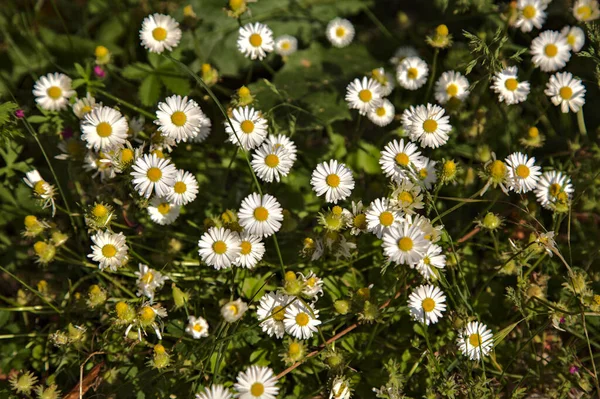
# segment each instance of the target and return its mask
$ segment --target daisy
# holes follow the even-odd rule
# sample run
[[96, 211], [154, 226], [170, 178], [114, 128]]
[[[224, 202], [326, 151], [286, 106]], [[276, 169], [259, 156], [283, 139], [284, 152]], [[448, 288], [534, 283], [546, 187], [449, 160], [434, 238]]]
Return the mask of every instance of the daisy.
[[383, 235], [383, 245], [384, 253], [389, 260], [399, 264], [406, 264], [410, 266], [416, 264], [422, 259], [429, 244], [425, 239], [422, 231], [415, 225], [409, 226], [406, 222], [392, 228]]
[[94, 178], [99, 175], [102, 182], [112, 179], [116, 176], [116, 170], [110, 158], [107, 153], [101, 152], [88, 151], [84, 158], [84, 162], [83, 166], [84, 170], [89, 172], [93, 172], [92, 177]]
[[429, 71], [427, 63], [418, 57], [409, 57], [400, 62], [397, 68], [396, 77], [401, 87], [410, 90], [416, 90], [423, 86], [426, 82]]
[[589, 22], [599, 18], [600, 16], [600, 8], [597, 0], [577, 0], [573, 7], [573, 14], [575, 18], [579, 21], [584, 22]]
[[545, 10], [548, 6], [540, 0], [518, 0], [517, 5], [518, 17], [514, 25], [515, 27], [520, 28], [522, 32], [530, 32], [534, 27], [540, 30], [546, 19], [546, 14]]
[[175, 205], [185, 205], [195, 200], [198, 192], [198, 182], [192, 173], [182, 170], [178, 170], [175, 179], [173, 186], [170, 189], [167, 195], [167, 200]]
[[189, 142], [196, 143], [201, 143], [206, 140], [206, 138], [210, 135], [212, 126], [212, 123], [210, 119], [205, 115], [205, 117], [201, 122], [198, 134], [194, 137], [189, 140]]
[[94, 261], [99, 262], [99, 268], [102, 270], [108, 268], [112, 271], [116, 271], [118, 267], [122, 266], [128, 259], [127, 250], [128, 252], [128, 247], [126, 243], [126, 239], [122, 232], [116, 234], [109, 231], [100, 231], [91, 237], [93, 244], [91, 247], [92, 253], [87, 256]]
[[430, 190], [437, 181], [437, 172], [435, 166], [438, 163], [424, 156], [421, 159], [421, 164], [416, 172], [416, 177], [420, 185], [424, 187], [425, 189]]
[[423, 202], [423, 196], [420, 186], [407, 179], [400, 182], [391, 194], [391, 198], [389, 202], [389, 206], [396, 211], [405, 214], [414, 214], [416, 209], [421, 209], [424, 207]]
[[37, 169], [35, 169], [28, 172], [23, 180], [29, 187], [33, 189], [34, 195], [39, 199], [42, 204], [43, 208], [52, 207], [52, 216], [54, 216], [55, 212], [54, 195], [55, 197], [55, 187], [44, 180]]
[[409, 108], [405, 109], [402, 114], [401, 117], [401, 121], [403, 129], [407, 132], [409, 132], [410, 131], [410, 127], [412, 123], [411, 118], [414, 113], [416, 109], [413, 105], [410, 105]]
[[372, 70], [371, 74], [372, 78], [376, 80], [381, 86], [381, 94], [383, 98], [388, 95], [393, 91], [394, 85], [394, 76], [390, 73], [388, 73], [381, 67]]
[[311, 271], [305, 276], [301, 273], [299, 273], [301, 281], [303, 281], [304, 285], [302, 291], [302, 295], [307, 298], [316, 301], [319, 295], [323, 296], [323, 287], [324, 281], [315, 274], [315, 273]]
[[283, 322], [285, 327], [285, 331], [292, 336], [298, 339], [309, 339], [318, 331], [316, 326], [320, 325], [321, 321], [317, 319], [319, 311], [313, 308], [312, 304], [308, 304], [299, 302], [295, 302], [285, 308], [285, 314]]
[[448, 71], [443, 73], [437, 81], [435, 87], [435, 97], [439, 104], [445, 104], [450, 100], [454, 98], [463, 101], [470, 95], [469, 86], [469, 82], [465, 76], [455, 71]]
[[463, 355], [467, 356], [472, 360], [479, 360], [490, 352], [493, 346], [493, 335], [490, 329], [485, 325], [479, 322], [469, 322], [458, 338], [457, 343]]
[[395, 116], [395, 108], [391, 102], [384, 98], [381, 105], [368, 113], [367, 115], [370, 120], [375, 124], [382, 127], [387, 125], [391, 123]]
[[149, 298], [151, 303], [154, 297], [156, 289], [160, 289], [169, 278], [165, 276], [160, 272], [150, 268], [149, 266], [139, 263], [139, 271], [135, 272], [135, 274], [138, 278], [136, 282], [138, 289], [136, 296], [145, 296]]
[[381, 157], [379, 162], [383, 171], [386, 176], [398, 181], [408, 179], [411, 172], [417, 170], [421, 163], [421, 154], [415, 144], [409, 141], [407, 141], [405, 145], [404, 139], [400, 139], [400, 141], [394, 140], [386, 145], [381, 153]]
[[374, 79], [363, 77], [362, 81], [357, 78], [347, 86], [345, 99], [348, 103], [349, 108], [358, 110], [361, 115], [365, 115], [370, 112], [374, 111], [378, 108], [382, 106], [383, 101], [381, 92], [382, 88], [380, 84]]
[[206, 320], [202, 317], [188, 316], [188, 324], [185, 329], [186, 333], [192, 336], [193, 339], [199, 339], [203, 337], [207, 337], [209, 334], [209, 326]]
[[394, 226], [399, 224], [403, 219], [400, 213], [393, 209], [387, 198], [380, 198], [374, 200], [370, 205], [366, 213], [367, 230], [380, 238]]
[[146, 154], [138, 159], [134, 163], [132, 172], [130, 173], [133, 178], [133, 183], [135, 188], [141, 196], [149, 198], [153, 191], [159, 197], [163, 197], [167, 196], [174, 185], [177, 174], [177, 169], [168, 159], [160, 158], [155, 154], [150, 155]]
[[248, 305], [240, 299], [236, 299], [238, 300], [228, 302], [228, 303], [221, 307], [221, 314], [226, 322], [232, 323], [240, 319], [248, 309]]
[[520, 103], [526, 100], [530, 90], [530, 83], [525, 81], [519, 83], [517, 76], [518, 67], [511, 66], [495, 74], [493, 78], [493, 83], [491, 87], [498, 95], [500, 102], [505, 102], [509, 105]]
[[559, 32], [550, 30], [542, 32], [542, 33], [532, 41], [531, 46], [532, 60], [535, 66], [540, 68], [543, 72], [552, 72], [563, 68], [567, 63], [571, 56], [570, 51], [570, 47], [565, 37]]
[[571, 199], [574, 189], [569, 176], [562, 174], [564, 173], [551, 170], [553, 171], [544, 172], [540, 178], [535, 189], [535, 194], [539, 203], [546, 209], [553, 209], [553, 205], [559, 200], [561, 196], [564, 197], [565, 202]]
[[560, 105], [562, 113], [574, 112], [578, 112], [581, 107], [585, 104], [585, 96], [586, 90], [580, 79], [574, 78], [572, 74], [568, 72], [561, 73], [557, 73], [551, 76], [544, 92], [551, 100], [556, 107]]
[[566, 26], [561, 30], [561, 35], [566, 38], [567, 42], [569, 45], [571, 50], [575, 53], [579, 52], [582, 48], [585, 43], [585, 34], [583, 30], [579, 27], [573, 26], [574, 27]]
[[239, 28], [239, 35], [237, 43], [238, 50], [245, 56], [253, 60], [261, 60], [265, 58], [268, 53], [273, 51], [274, 47], [273, 33], [272, 30], [263, 24], [257, 22], [253, 24], [249, 23]]
[[430, 279], [434, 280], [438, 278], [439, 271], [435, 269], [443, 269], [446, 264], [446, 256], [442, 254], [442, 248], [438, 245], [434, 244], [430, 244], [427, 249], [423, 258], [414, 266], [417, 270], [428, 282]]
[[170, 202], [170, 201], [165, 198], [159, 197], [153, 197], [147, 209], [150, 217], [152, 221], [160, 225], [169, 225], [173, 223], [178, 217], [180, 213], [180, 206]]
[[258, 111], [251, 107], [245, 106], [233, 110], [230, 120], [233, 128], [226, 121], [225, 129], [229, 136], [229, 141], [237, 145], [241, 145], [244, 150], [250, 150], [255, 148], [263, 142], [267, 135], [267, 122]]
[[535, 157], [528, 158], [527, 155], [517, 152], [515, 152], [507, 157], [505, 161], [508, 168], [508, 174], [509, 188], [518, 193], [525, 193], [534, 189], [535, 189], [541, 173], [541, 168], [539, 166], [535, 166]]
[[253, 169], [259, 178], [264, 181], [269, 183], [275, 181], [279, 182], [281, 178], [288, 175], [293, 164], [293, 160], [289, 156], [285, 147], [271, 144], [271, 142], [267, 141], [260, 146], [255, 152], [251, 164]]
[[267, 139], [270, 144], [276, 147], [282, 146], [286, 150], [288, 154], [288, 158], [293, 162], [295, 162], [297, 155], [297, 149], [295, 143], [291, 139], [284, 135], [281, 134], [277, 135], [269, 135]]
[[241, 245], [240, 243], [241, 250], [238, 258], [234, 261], [234, 265], [251, 269], [253, 269], [263, 257], [265, 252], [264, 244], [261, 241], [260, 237], [252, 235], [245, 231], [240, 234]]
[[272, 292], [264, 295], [261, 298], [257, 308], [257, 316], [259, 321], [261, 321], [260, 326], [264, 332], [271, 336], [281, 339], [284, 335], [285, 329], [283, 321], [285, 316], [285, 308], [294, 298], [283, 294]]
[[53, 73], [43, 76], [37, 80], [33, 88], [36, 103], [43, 109], [49, 111], [60, 111], [66, 109], [68, 105], [68, 99], [77, 93], [72, 88], [71, 83], [71, 79], [66, 75], [59, 73]]
[[287, 56], [292, 54], [297, 51], [297, 39], [290, 35], [282, 35], [275, 40], [275, 52], [281, 56]]
[[246, 371], [239, 373], [237, 377], [237, 381], [234, 385], [234, 389], [237, 391], [236, 398], [243, 399], [276, 399], [280, 389], [276, 386], [277, 380], [271, 368], [253, 365], [249, 367]]
[[411, 140], [415, 141], [419, 141], [422, 147], [426, 147], [437, 148], [446, 143], [449, 138], [448, 134], [452, 128], [449, 122], [449, 116], [444, 116], [445, 112], [443, 108], [437, 105], [427, 104], [428, 106], [422, 105], [417, 106], [410, 118], [411, 124], [409, 129]]
[[257, 193], [253, 193], [246, 197], [242, 202], [238, 213], [239, 223], [244, 228], [251, 234], [261, 237], [267, 237], [277, 232], [281, 227], [283, 215], [281, 206], [275, 197], [268, 194], [261, 195]]
[[135, 320], [135, 324], [133, 323], [128, 326], [125, 332], [125, 336], [126, 338], [133, 327], [137, 327], [138, 340], [142, 341], [142, 331], [146, 336], [146, 328], [151, 327], [160, 341], [163, 338], [161, 333], [163, 325], [161, 319], [167, 316], [167, 312], [163, 307], [158, 304], [152, 305], [148, 302], [145, 302], [140, 309]]
[[419, 322], [423, 322], [427, 325], [436, 323], [442, 318], [442, 314], [446, 309], [446, 297], [444, 294], [439, 288], [432, 285], [422, 285], [413, 290], [409, 297], [408, 305], [410, 313], [414, 320]]
[[334, 47], [342, 48], [347, 46], [351, 43], [353, 39], [355, 34], [355, 30], [352, 24], [349, 20], [340, 18], [335, 18], [329, 22], [326, 28], [326, 34], [327, 38]]
[[206, 389], [201, 393], [195, 395], [195, 399], [232, 399], [232, 394], [222, 385], [211, 385], [211, 387]]
[[332, 160], [318, 164], [312, 174], [311, 184], [317, 196], [325, 194], [325, 198], [327, 202], [336, 204], [338, 200], [343, 200], [349, 196], [355, 185], [351, 170], [344, 164], [340, 163], [336, 160]]
[[141, 45], [150, 51], [150, 52], [160, 54], [166, 49], [171, 51], [178, 45], [182, 35], [178, 22], [170, 16], [156, 13], [155, 14], [147, 16], [143, 21], [139, 36], [141, 40]]
[[212, 266], [217, 270], [225, 268], [229, 268], [239, 255], [241, 251], [241, 242], [238, 234], [225, 228], [210, 227], [207, 232], [202, 235], [198, 243], [199, 249], [199, 254], [202, 259], [207, 265]]
[[83, 119], [86, 114], [90, 112], [97, 106], [95, 98], [91, 96], [89, 91], [84, 98], [78, 99], [73, 103], [72, 108], [73, 112], [79, 119]]
[[206, 117], [197, 103], [193, 100], [177, 95], [165, 98], [165, 102], [159, 102], [156, 114], [157, 120], [154, 121], [162, 135], [170, 138], [174, 140], [178, 143], [182, 141], [184, 142], [197, 136]]
[[122, 147], [126, 141], [128, 128], [127, 122], [120, 112], [112, 108], [100, 105], [85, 115], [82, 121], [81, 126], [82, 133], [81, 139], [85, 141], [88, 148], [98, 151], [107, 151]]
[[337, 376], [333, 381], [332, 386], [329, 397], [329, 399], [351, 399], [352, 392], [348, 380], [342, 376]]
[[398, 64], [406, 58], [413, 57], [418, 57], [418, 53], [416, 49], [414, 47], [408, 46], [400, 46], [395, 52], [393, 57], [389, 60], [391, 64], [395, 65], [393, 66], [398, 66]]
[[363, 209], [363, 205], [362, 201], [357, 201], [359, 202], [352, 201], [352, 212], [348, 211], [349, 213], [346, 218], [347, 222], [347, 227], [351, 229], [350, 234], [353, 235], [359, 235], [359, 234], [367, 231], [366, 213]]
[[424, 216], [419, 214], [413, 215], [407, 214], [405, 216], [406, 222], [411, 226], [416, 226], [423, 232], [425, 239], [432, 243], [438, 242], [440, 240], [442, 232], [444, 226], [442, 225], [433, 226], [430, 220]]

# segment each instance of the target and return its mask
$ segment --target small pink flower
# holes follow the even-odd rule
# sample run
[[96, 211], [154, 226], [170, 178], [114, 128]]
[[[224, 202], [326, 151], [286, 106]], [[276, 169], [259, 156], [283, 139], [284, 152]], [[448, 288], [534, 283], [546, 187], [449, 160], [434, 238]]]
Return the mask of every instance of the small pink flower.
[[102, 79], [103, 78], [106, 76], [106, 73], [101, 66], [97, 65], [94, 68], [94, 72], [97, 77]]
[[570, 373], [573, 374], [577, 373], [579, 372], [579, 368], [577, 366], [573, 365], [572, 365], [569, 370]]
[[566, 320], [563, 316], [560, 320], [560, 323], [563, 324], [564, 324]]
[[24, 118], [25, 114], [23, 110], [21, 109], [17, 109], [14, 113], [15, 117], [19, 119], [20, 119]]

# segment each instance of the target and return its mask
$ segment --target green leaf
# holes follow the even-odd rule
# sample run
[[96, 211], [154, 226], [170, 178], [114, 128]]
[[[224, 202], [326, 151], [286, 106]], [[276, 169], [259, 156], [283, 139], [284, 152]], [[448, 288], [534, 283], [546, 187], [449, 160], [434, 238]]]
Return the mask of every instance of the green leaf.
[[523, 321], [527, 319], [525, 318], [522, 319], [504, 328], [494, 335], [494, 345], [496, 346], [501, 343], [516, 326]]
[[126, 66], [121, 72], [123, 76], [128, 79], [135, 80], [143, 80], [153, 71], [151, 67], [147, 64], [139, 62], [136, 62]]
[[49, 117], [40, 115], [32, 115], [27, 118], [27, 120], [29, 123], [36, 124], [43, 123], [49, 120]]
[[160, 75], [160, 81], [171, 91], [176, 94], [183, 96], [188, 95], [191, 90], [189, 80], [185, 78], [181, 78], [163, 75]]
[[159, 79], [154, 75], [149, 75], [144, 79], [140, 85], [138, 94], [141, 101], [143, 105], [148, 106], [152, 106], [156, 104], [159, 98], [160, 94], [161, 85]]

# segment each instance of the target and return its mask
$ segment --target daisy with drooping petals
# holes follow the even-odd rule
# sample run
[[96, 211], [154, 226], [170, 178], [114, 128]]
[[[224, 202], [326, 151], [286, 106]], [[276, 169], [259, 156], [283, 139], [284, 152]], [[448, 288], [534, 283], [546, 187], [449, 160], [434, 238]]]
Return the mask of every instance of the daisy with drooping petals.
[[404, 59], [398, 66], [396, 73], [396, 77], [401, 87], [410, 90], [416, 90], [425, 84], [429, 73], [429, 69], [426, 62], [418, 57], [410, 57]]
[[177, 169], [168, 159], [160, 158], [155, 154], [150, 155], [146, 154], [144, 156], [137, 159], [132, 167], [132, 172], [130, 173], [133, 178], [133, 183], [135, 188], [141, 196], [149, 198], [153, 191], [159, 197], [166, 197], [174, 185], [177, 173]]
[[442, 317], [442, 312], [446, 311], [446, 297], [442, 291], [439, 288], [432, 285], [422, 285], [413, 290], [409, 297], [408, 305], [410, 313], [414, 320], [428, 325], [437, 323]]
[[520, 103], [526, 100], [530, 90], [530, 85], [527, 81], [519, 82], [517, 78], [517, 67], [511, 66], [495, 74], [493, 78], [493, 83], [491, 87], [498, 95], [500, 102], [505, 102], [509, 105]]
[[558, 201], [567, 202], [570, 200], [574, 190], [570, 177], [560, 172], [552, 170], [542, 174], [535, 189], [535, 194], [539, 203], [546, 209], [553, 209], [553, 205]]
[[391, 123], [395, 116], [395, 107], [388, 99], [384, 99], [381, 105], [368, 113], [367, 115], [369, 119], [375, 124], [382, 127], [387, 125]]
[[347, 221], [347, 227], [351, 229], [350, 232], [351, 235], [359, 235], [359, 234], [367, 231], [366, 213], [365, 212], [362, 201], [356, 202], [352, 201], [352, 211], [348, 215], [346, 219]]
[[390, 205], [393, 209], [406, 215], [414, 214], [416, 209], [421, 209], [424, 207], [423, 202], [423, 195], [421, 192], [421, 187], [410, 180], [406, 179], [399, 182], [399, 183], [391, 194]]
[[232, 323], [240, 319], [245, 313], [248, 309], [248, 305], [239, 298], [237, 300], [231, 301], [227, 303], [221, 307], [221, 314], [225, 321], [229, 323]]
[[309, 339], [318, 331], [316, 326], [320, 325], [321, 322], [318, 318], [319, 311], [317, 310], [310, 304], [297, 301], [286, 307], [285, 312], [284, 321], [285, 331], [292, 336], [298, 339]]
[[87, 256], [99, 264], [99, 268], [102, 270], [108, 268], [112, 271], [116, 271], [121, 266], [128, 260], [128, 247], [126, 243], [126, 239], [122, 232], [117, 234], [107, 231], [100, 231], [91, 237], [93, 244], [91, 247], [92, 253]]
[[152, 269], [148, 266], [140, 263], [139, 266], [139, 271], [135, 272], [135, 274], [138, 278], [136, 282], [138, 289], [136, 296], [145, 296], [149, 298], [152, 303], [155, 293], [155, 291], [163, 286], [165, 281], [169, 279], [167, 276], [165, 276], [160, 272], [156, 270]]
[[465, 76], [458, 72], [454, 71], [448, 71], [443, 73], [437, 81], [435, 87], [435, 97], [438, 102], [443, 105], [452, 99], [456, 99], [463, 101], [470, 95], [469, 86], [469, 82]]
[[187, 171], [182, 170], [178, 170], [172, 187], [167, 195], [167, 200], [176, 205], [185, 205], [195, 200], [198, 192], [198, 183], [194, 175]]
[[261, 237], [267, 237], [277, 232], [281, 228], [283, 217], [282, 208], [276, 198], [268, 194], [261, 195], [257, 193], [253, 193], [246, 197], [242, 202], [238, 214], [239, 224], [247, 230], [249, 234], [255, 235]]
[[186, 333], [192, 336], [193, 339], [199, 339], [203, 337], [207, 337], [209, 334], [209, 326], [206, 320], [202, 317], [188, 316], [188, 324], [185, 329]]
[[232, 394], [222, 385], [217, 384], [215, 385], [211, 385], [210, 388], [206, 388], [202, 393], [195, 395], [195, 399], [232, 399]]
[[86, 114], [90, 112], [97, 106], [95, 98], [88, 92], [84, 98], [77, 99], [72, 106], [73, 113], [81, 120]]
[[361, 115], [365, 115], [370, 112], [375, 110], [381, 106], [383, 102], [381, 92], [381, 86], [378, 82], [371, 78], [363, 77], [362, 81], [357, 78], [347, 86], [345, 99], [348, 103], [348, 106], [352, 109], [357, 109]]
[[434, 161], [422, 155], [421, 159], [421, 163], [418, 168], [415, 174], [419, 184], [425, 188], [425, 189], [430, 190], [437, 181], [437, 172], [435, 166], [438, 161]]
[[530, 32], [534, 27], [540, 29], [545, 21], [546, 17], [546, 11], [547, 5], [540, 0], [519, 0], [517, 3], [518, 18], [513, 26], [520, 28], [522, 32]]
[[449, 116], [444, 116], [445, 112], [443, 108], [437, 105], [428, 104], [417, 106], [410, 118], [411, 123], [409, 129], [412, 141], [419, 141], [422, 147], [426, 147], [437, 148], [446, 143], [449, 138], [448, 134], [452, 128], [449, 122]]
[[355, 30], [352, 24], [349, 20], [340, 18], [335, 18], [329, 22], [326, 28], [326, 35], [331, 44], [336, 47], [341, 48], [348, 46], [352, 41], [355, 34]]
[[311, 184], [317, 196], [325, 194], [325, 198], [327, 202], [336, 204], [338, 200], [343, 200], [349, 196], [355, 185], [351, 170], [344, 164], [340, 163], [336, 160], [332, 160], [318, 164], [312, 174], [311, 180]]
[[387, 198], [380, 198], [373, 201], [366, 212], [367, 231], [371, 232], [379, 238], [390, 229], [394, 226], [399, 224], [403, 219], [400, 213], [393, 209]]
[[551, 72], [556, 71], [565, 67], [571, 56], [570, 51], [570, 47], [565, 37], [558, 31], [544, 31], [532, 41], [531, 46], [532, 61], [536, 67], [540, 67], [541, 70], [545, 72]]
[[380, 90], [382, 97], [388, 96], [393, 90], [394, 86], [394, 77], [392, 74], [385, 71], [384, 68], [380, 67], [372, 70], [371, 73], [371, 77], [377, 81], [381, 86], [381, 90]]
[[162, 135], [170, 138], [174, 140], [178, 143], [182, 141], [184, 142], [197, 136], [206, 117], [197, 103], [193, 100], [177, 95], [165, 98], [165, 102], [160, 102], [156, 112], [157, 120], [154, 121]]
[[584, 22], [589, 22], [599, 18], [600, 16], [600, 9], [599, 4], [597, 0], [577, 0], [573, 7], [573, 14], [575, 18], [579, 21]]
[[508, 168], [508, 181], [510, 189], [511, 189], [517, 193], [525, 193], [535, 189], [541, 173], [541, 169], [539, 166], [535, 166], [535, 157], [528, 158], [527, 155], [517, 152], [515, 152], [507, 157], [505, 161]]
[[280, 339], [284, 336], [285, 328], [283, 321], [285, 317], [285, 308], [292, 302], [293, 298], [292, 297], [274, 292], [270, 292], [262, 296], [258, 305], [257, 312], [258, 321], [261, 321], [260, 328], [270, 336], [274, 336]]
[[459, 348], [464, 355], [469, 357], [472, 360], [480, 360], [482, 356], [486, 356], [491, 350], [493, 346], [493, 335], [491, 330], [487, 326], [482, 323], [476, 321], [468, 323], [465, 329], [461, 333], [457, 341]]
[[405, 215], [406, 223], [412, 226], [417, 226], [423, 233], [425, 239], [431, 243], [435, 243], [439, 241], [442, 235], [443, 225], [434, 226], [428, 218], [424, 216], [419, 214], [411, 215]]
[[571, 50], [575, 53], [579, 52], [582, 48], [585, 43], [585, 34], [583, 30], [579, 27], [575, 26], [571, 27], [566, 25], [561, 31], [561, 35], [566, 38], [567, 42], [569, 45]]
[[272, 30], [262, 23], [257, 22], [253, 24], [249, 23], [239, 28], [239, 35], [237, 43], [238, 50], [245, 56], [253, 60], [261, 60], [265, 58], [267, 54], [273, 51], [274, 47], [273, 33]]
[[413, 267], [427, 280], [435, 280], [439, 277], [439, 273], [438, 269], [443, 269], [446, 264], [446, 256], [442, 254], [442, 249], [439, 245], [431, 243], [428, 247], [423, 258]]
[[421, 154], [415, 144], [409, 141], [405, 142], [403, 138], [400, 141], [394, 140], [386, 145], [381, 153], [381, 157], [379, 162], [383, 171], [386, 176], [398, 181], [408, 179], [410, 174], [417, 169], [421, 162]]
[[225, 268], [229, 268], [238, 257], [241, 251], [241, 242], [238, 233], [225, 228], [210, 227], [201, 237], [198, 243], [199, 249], [199, 254], [204, 262], [218, 270]]
[[284, 135], [280, 134], [278, 135], [269, 135], [267, 139], [273, 146], [277, 147], [281, 146], [286, 150], [288, 154], [288, 158], [294, 163], [297, 158], [297, 148], [295, 144], [291, 139]]
[[302, 295], [307, 298], [316, 301], [319, 295], [323, 296], [323, 287], [324, 281], [320, 278], [311, 270], [305, 277], [303, 273], [298, 273], [301, 280], [304, 284], [302, 291]]
[[415, 111], [415, 107], [411, 104], [408, 109], [407, 107], [403, 112], [401, 116], [401, 123], [404, 130], [408, 133], [410, 132], [410, 127], [412, 123], [411, 118]]
[[253, 158], [251, 164], [253, 169], [258, 177], [262, 180], [269, 183], [275, 181], [279, 182], [281, 178], [288, 175], [293, 164], [292, 160], [289, 156], [287, 150], [282, 146], [273, 145], [268, 141], [258, 147], [253, 155]]
[[402, 61], [406, 58], [413, 57], [418, 57], [418, 53], [416, 49], [414, 47], [408, 46], [401, 46], [395, 51], [394, 56], [389, 59], [391, 60], [389, 60], [392, 65], [396, 66]]
[[201, 143], [206, 140], [206, 138], [210, 135], [212, 127], [212, 123], [210, 119], [205, 115], [205, 117], [202, 121], [198, 134], [196, 136], [189, 140], [189, 142], [196, 143]]
[[81, 123], [81, 128], [82, 132], [81, 139], [86, 142], [87, 147], [96, 151], [107, 151], [123, 147], [127, 139], [128, 124], [126, 120], [118, 110], [105, 106], [98, 106], [85, 115]]
[[259, 261], [263, 258], [265, 251], [264, 245], [259, 237], [248, 233], [245, 231], [240, 234], [240, 253], [238, 257], [234, 262], [234, 265], [251, 269], [255, 267]]
[[43, 208], [52, 207], [52, 217], [55, 213], [55, 205], [54, 201], [55, 191], [55, 187], [44, 180], [37, 169], [35, 169], [28, 172], [23, 180], [29, 187], [33, 189], [34, 196], [39, 198], [41, 204]]
[[384, 253], [389, 260], [399, 264], [406, 264], [410, 266], [419, 262], [423, 257], [429, 242], [424, 237], [424, 233], [420, 230], [419, 226], [413, 225], [406, 223], [403, 223], [390, 229], [383, 236], [383, 245]]
[[38, 79], [33, 88], [36, 103], [43, 109], [49, 111], [60, 111], [66, 109], [69, 103], [68, 99], [77, 93], [72, 88], [71, 83], [71, 79], [66, 75], [59, 73], [50, 73]]
[[229, 141], [237, 145], [241, 145], [244, 150], [250, 150], [259, 146], [265, 139], [267, 135], [267, 121], [262, 117], [258, 111], [251, 107], [246, 106], [237, 108], [232, 111], [231, 123], [232, 128], [226, 120], [225, 125], [225, 129], [229, 136]]
[[290, 35], [282, 35], [275, 40], [275, 52], [282, 56], [287, 56], [292, 54], [297, 51], [297, 39]]
[[576, 113], [585, 103], [585, 96], [586, 90], [580, 79], [574, 78], [572, 74], [568, 72], [564, 72], [560, 73], [557, 73], [551, 76], [544, 92], [551, 100], [556, 107], [560, 105], [562, 113], [567, 113], [570, 111]]
[[152, 221], [160, 225], [169, 225], [173, 223], [178, 217], [180, 213], [180, 206], [176, 205], [165, 198], [158, 197], [154, 197], [150, 202], [147, 209], [150, 217]]
[[277, 379], [271, 368], [253, 365], [249, 367], [246, 371], [238, 373], [237, 381], [234, 385], [234, 389], [237, 391], [236, 398], [241, 399], [276, 399], [280, 389], [277, 386]]
[[156, 13], [147, 17], [143, 21], [139, 36], [141, 40], [141, 45], [151, 52], [159, 54], [163, 52], [165, 49], [171, 51], [179, 44], [182, 34], [179, 24], [176, 20], [169, 16]]

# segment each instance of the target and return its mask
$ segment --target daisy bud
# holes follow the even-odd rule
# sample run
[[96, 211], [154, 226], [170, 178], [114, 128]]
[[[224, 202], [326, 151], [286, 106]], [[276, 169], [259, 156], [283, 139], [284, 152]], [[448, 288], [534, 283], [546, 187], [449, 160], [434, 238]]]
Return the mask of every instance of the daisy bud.
[[247, 8], [247, 0], [229, 0], [229, 9], [227, 10], [228, 16], [235, 18], [237, 18], [245, 12], [246, 12]]
[[26, 230], [23, 235], [30, 237], [34, 237], [37, 236], [43, 232], [46, 227], [46, 224], [37, 219], [37, 217], [33, 215], [29, 215], [24, 218], [24, 223]]
[[70, 322], [67, 328], [70, 343], [71, 342], [77, 342], [81, 341], [85, 339], [85, 333], [86, 329], [84, 327], [80, 326], [75, 326], [72, 324]]
[[92, 285], [88, 291], [88, 300], [86, 301], [87, 307], [94, 308], [101, 305], [106, 302], [107, 298], [107, 294], [105, 290], [103, 290], [100, 286], [96, 285]]
[[359, 313], [359, 320], [368, 323], [372, 323], [378, 320], [380, 313], [379, 309], [377, 305], [370, 302], [371, 301], [366, 301], [363, 308], [363, 311]]
[[68, 235], [59, 231], [53, 231], [51, 235], [51, 240], [55, 246], [60, 246], [65, 243], [68, 239]]
[[370, 287], [365, 287], [358, 289], [356, 293], [358, 299], [365, 301], [369, 300], [370, 296]]
[[248, 305], [240, 299], [235, 300], [237, 301], [232, 301], [224, 305], [221, 309], [221, 314], [226, 322], [232, 323], [242, 318], [244, 314], [248, 309]]
[[246, 86], [242, 86], [239, 90], [238, 88], [237, 97], [237, 105], [240, 106], [245, 106], [251, 104], [254, 100], [254, 99], [250, 91]]
[[38, 399], [58, 399], [63, 396], [62, 395], [60, 390], [58, 390], [58, 386], [54, 384], [52, 384], [44, 389], [44, 385], [40, 385], [35, 388], [35, 391]]
[[170, 364], [170, 355], [166, 351], [163, 345], [158, 344], [153, 347], [153, 358], [150, 362], [152, 367], [158, 369], [162, 369], [166, 367]]
[[483, 163], [484, 163], [488, 162], [491, 158], [491, 150], [489, 146], [487, 145], [483, 145], [478, 147], [477, 148], [475, 154], [476, 159]]
[[50, 342], [52, 342], [54, 346], [58, 347], [66, 345], [69, 343], [69, 338], [67, 334], [59, 330], [54, 333], [50, 335], [49, 340], [50, 338]]
[[297, 278], [297, 274], [292, 271], [287, 271], [284, 277], [286, 282], [291, 281], [295, 281]]
[[348, 314], [348, 313], [350, 309], [350, 302], [346, 300], [338, 300], [334, 302], [334, 307], [337, 313], [344, 315]]
[[172, 294], [176, 310], [182, 307], [187, 303], [188, 303], [190, 298], [190, 294], [184, 292], [173, 283], [172, 286]]
[[293, 280], [290, 275], [294, 273], [288, 270], [285, 277], [284, 289], [285, 293], [289, 295], [296, 296], [301, 295], [305, 285], [304, 281], [298, 280], [294, 274]]
[[52, 244], [41, 241], [39, 241], [34, 244], [34, 251], [38, 257], [37, 262], [43, 264], [47, 264], [53, 261], [56, 252], [56, 248]]
[[448, 29], [446, 25], [442, 24], [437, 27], [435, 33], [432, 37], [427, 37], [426, 40], [429, 45], [435, 48], [443, 48], [450, 47], [452, 43], [452, 37], [449, 33]]
[[305, 344], [301, 341], [291, 340], [288, 344], [281, 356], [286, 364], [292, 364], [303, 360], [306, 354], [306, 348]]
[[136, 316], [135, 310], [128, 304], [120, 300], [115, 306], [116, 314], [118, 321], [124, 324], [133, 322]]
[[456, 163], [452, 160], [448, 160], [444, 162], [441, 173], [440, 178], [443, 184], [444, 183], [448, 183], [454, 181], [456, 177], [457, 173], [457, 167]]
[[107, 204], [101, 202], [99, 203], [95, 203], [86, 213], [85, 218], [86, 224], [90, 229], [97, 230], [107, 228], [110, 224], [113, 218], [114, 214], [113, 207]]
[[447, 26], [444, 24], [440, 24], [436, 29], [436, 34], [440, 36], [447, 36], [449, 35], [449, 31]]
[[201, 68], [202, 74], [202, 80], [209, 86], [216, 84], [219, 78], [218, 71], [209, 64], [205, 63], [204, 65], [203, 63]]
[[331, 369], [338, 369], [343, 368], [345, 361], [344, 356], [339, 352], [333, 351], [329, 351], [325, 356], [325, 364]]
[[192, 5], [188, 5], [183, 8], [183, 12], [184, 18], [188, 18], [195, 19], [197, 16], [193, 9]]
[[491, 231], [493, 231], [497, 229], [501, 226], [502, 222], [502, 218], [497, 215], [491, 212], [488, 212], [484, 217], [484, 218], [481, 223], [482, 226], [487, 229]]
[[349, 385], [349, 381], [343, 376], [336, 376], [333, 381], [331, 389], [329, 399], [349, 399], [351, 396], [351, 390]]
[[36, 285], [38, 292], [44, 296], [48, 296], [49, 293], [48, 288], [48, 284], [46, 280], [40, 280]]
[[109, 50], [104, 46], [100, 45], [95, 48], [94, 54], [96, 58], [96, 64], [101, 65], [107, 64], [110, 62], [111, 54]]
[[38, 380], [38, 379], [34, 374], [29, 371], [21, 374], [14, 374], [9, 380], [12, 389], [18, 393], [27, 395], [31, 392]]

